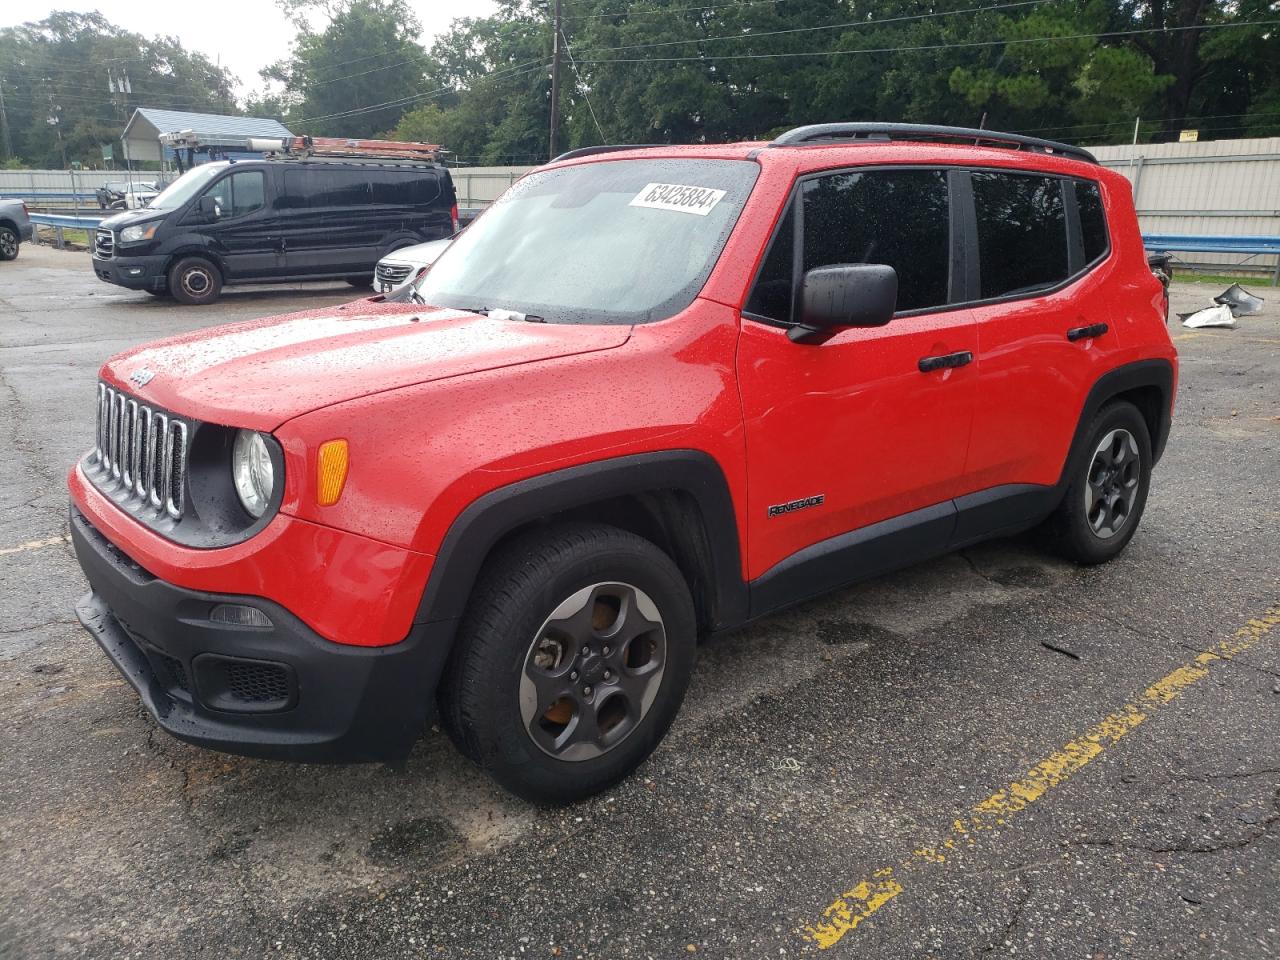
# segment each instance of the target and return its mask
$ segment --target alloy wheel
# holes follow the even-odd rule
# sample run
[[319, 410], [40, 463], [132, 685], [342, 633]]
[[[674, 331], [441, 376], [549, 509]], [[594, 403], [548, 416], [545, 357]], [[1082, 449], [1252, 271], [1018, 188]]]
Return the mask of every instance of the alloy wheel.
[[581, 761], [595, 758], [614, 748], [633, 732], [647, 714], [661, 686], [666, 659], [667, 637], [661, 614], [647, 593], [631, 584], [610, 582], [585, 586], [560, 603], [543, 624], [528, 647], [522, 670], [519, 694], [522, 722], [531, 739], [544, 753], [564, 761]]
[[1091, 531], [1100, 539], [1108, 539], [1121, 531], [1128, 522], [1134, 508], [1141, 476], [1141, 458], [1137, 441], [1127, 429], [1116, 428], [1104, 435], [1094, 452], [1089, 469], [1085, 491], [1085, 515]]

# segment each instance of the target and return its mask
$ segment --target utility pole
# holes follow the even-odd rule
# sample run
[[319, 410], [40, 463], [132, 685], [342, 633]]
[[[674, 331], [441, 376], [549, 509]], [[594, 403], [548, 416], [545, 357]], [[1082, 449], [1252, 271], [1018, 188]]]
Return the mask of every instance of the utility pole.
[[4, 79], [0, 76], [0, 144], [3, 148], [3, 154], [5, 159], [9, 159], [13, 154], [4, 96]]
[[554, 0], [553, 29], [553, 49], [551, 73], [551, 90], [549, 144], [549, 159], [553, 159], [559, 153], [557, 146], [559, 119], [559, 98], [561, 51], [561, 0]]

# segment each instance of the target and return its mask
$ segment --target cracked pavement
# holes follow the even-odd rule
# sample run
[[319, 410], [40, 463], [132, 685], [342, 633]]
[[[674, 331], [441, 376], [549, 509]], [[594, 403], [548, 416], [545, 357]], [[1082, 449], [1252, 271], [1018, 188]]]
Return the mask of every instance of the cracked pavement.
[[[0, 264], [0, 409], [8, 452], [0, 467], [0, 957], [586, 958], [783, 957], [818, 952], [799, 932], [860, 877], [909, 856], [972, 808], [1153, 684], [1280, 603], [1280, 291], [1250, 284], [1268, 305], [1233, 331], [1175, 331], [1183, 379], [1168, 453], [1156, 472], [1143, 527], [1125, 555], [1105, 568], [1081, 569], [1040, 554], [1031, 537], [990, 543], [819, 599], [703, 646], [687, 704], [666, 742], [636, 776], [596, 799], [564, 810], [535, 809], [500, 792], [432, 731], [402, 769], [287, 765], [225, 756], [188, 747], [159, 732], [70, 612], [85, 585], [66, 542], [64, 471], [89, 443], [96, 367], [115, 350], [169, 333], [351, 298], [345, 285], [233, 290], [215, 308], [190, 308], [105, 286], [91, 275], [86, 255], [25, 246], [17, 262]], [[1248, 958], [1280, 955], [1280, 627], [1205, 677], [994, 833], [903, 880], [903, 890], [826, 953], [847, 957]], [[1175, 287], [1175, 311], [1204, 306], [1218, 289], [1186, 283]]]

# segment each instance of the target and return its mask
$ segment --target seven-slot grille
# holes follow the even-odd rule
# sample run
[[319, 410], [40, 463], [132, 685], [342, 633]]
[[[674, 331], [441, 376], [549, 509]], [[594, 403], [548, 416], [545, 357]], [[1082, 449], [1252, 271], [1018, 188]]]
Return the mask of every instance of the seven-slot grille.
[[176, 520], [183, 516], [186, 460], [189, 429], [186, 423], [168, 413], [148, 406], [101, 382], [98, 386], [97, 430], [94, 454], [110, 482], [114, 480], [128, 497]]
[[411, 265], [394, 263], [379, 263], [375, 271], [377, 280], [380, 285], [384, 284], [399, 285], [407, 279], [412, 269]]
[[95, 237], [95, 255], [101, 259], [109, 259], [113, 256], [114, 246], [114, 237], [111, 230], [103, 228], [99, 228], [96, 232]]

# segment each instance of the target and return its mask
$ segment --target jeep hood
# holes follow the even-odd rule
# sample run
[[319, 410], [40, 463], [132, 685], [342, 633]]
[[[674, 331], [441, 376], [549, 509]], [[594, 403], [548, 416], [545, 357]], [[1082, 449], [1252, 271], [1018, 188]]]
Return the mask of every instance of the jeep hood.
[[268, 431], [297, 416], [336, 403], [402, 387], [505, 367], [614, 348], [628, 341], [630, 326], [551, 324], [495, 319], [461, 311], [366, 300], [330, 308], [207, 329], [141, 346], [109, 359], [102, 375], [123, 390], [173, 412], [211, 422]]

